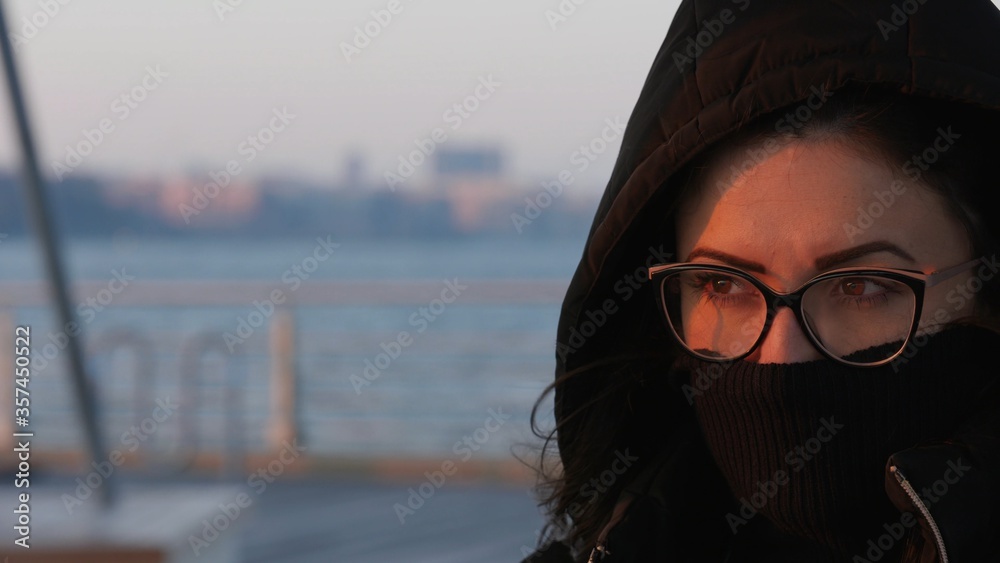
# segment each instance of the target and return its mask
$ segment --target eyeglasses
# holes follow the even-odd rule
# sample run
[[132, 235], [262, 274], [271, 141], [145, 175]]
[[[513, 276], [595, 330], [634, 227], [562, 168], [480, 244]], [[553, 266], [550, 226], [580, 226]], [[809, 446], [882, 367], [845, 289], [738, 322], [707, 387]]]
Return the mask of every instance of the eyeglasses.
[[912, 270], [876, 268], [843, 268], [826, 272], [811, 279], [792, 292], [782, 293], [774, 290], [750, 274], [736, 268], [714, 264], [686, 263], [657, 265], [649, 268], [649, 279], [655, 282], [657, 301], [675, 338], [690, 353], [702, 359], [721, 362], [740, 359], [752, 353], [763, 341], [780, 307], [790, 308], [809, 339], [825, 357], [853, 366], [873, 367], [890, 362], [902, 353], [917, 330], [926, 289], [968, 270], [980, 260], [976, 259], [930, 274]]

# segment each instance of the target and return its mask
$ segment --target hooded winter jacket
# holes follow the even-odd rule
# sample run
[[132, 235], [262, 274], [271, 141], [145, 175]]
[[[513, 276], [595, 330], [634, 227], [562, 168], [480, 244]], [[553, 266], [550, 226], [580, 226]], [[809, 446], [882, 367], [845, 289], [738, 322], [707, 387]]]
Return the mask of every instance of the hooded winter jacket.
[[[557, 338], [557, 378], [586, 363], [600, 360], [639, 337], [636, 327], [647, 327], [655, 315], [651, 284], [625, 283], [651, 264], [676, 261], [667, 212], [679, 197], [671, 176], [698, 155], [754, 118], [784, 108], [811, 108], [843, 87], [871, 84], [904, 94], [953, 101], [1000, 113], [1000, 11], [988, 0], [839, 0], [817, 1], [739, 0], [683, 0], [675, 16], [629, 120], [617, 160], [562, 307]], [[1000, 430], [997, 385], [992, 385], [972, 410], [972, 422], [956, 440], [900, 451], [886, 461], [886, 493], [902, 514], [915, 514], [918, 525], [890, 542], [906, 542], [901, 561], [917, 563], [1000, 561]], [[667, 456], [643, 462], [606, 518], [600, 546], [585, 546], [593, 561], [737, 562], [728, 528], [710, 523], [732, 500], [698, 437], [697, 425], [681, 412], [688, 406], [676, 397], [663, 397], [662, 438], [669, 443]], [[585, 421], [566, 418], [597, 391], [598, 379], [580, 378], [556, 387], [555, 416], [563, 424], [557, 442], [562, 456], [586, 439]], [[945, 501], [928, 506], [917, 493], [940, 477], [938, 466], [964, 455], [969, 464]], [[568, 548], [556, 541], [525, 561], [572, 562]], [[882, 557], [876, 548], [859, 560], [874, 561]]]

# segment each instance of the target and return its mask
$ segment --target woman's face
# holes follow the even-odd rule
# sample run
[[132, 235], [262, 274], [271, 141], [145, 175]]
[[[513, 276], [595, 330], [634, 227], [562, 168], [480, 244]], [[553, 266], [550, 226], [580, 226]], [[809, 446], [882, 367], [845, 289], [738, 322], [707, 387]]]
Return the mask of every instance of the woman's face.
[[[766, 153], [761, 146], [728, 152], [709, 165], [698, 192], [682, 202], [677, 222], [678, 252], [680, 260], [728, 265], [744, 269], [779, 292], [791, 291], [818, 274], [841, 267], [886, 267], [935, 272], [971, 259], [969, 240], [960, 222], [947, 212], [939, 197], [923, 184], [912, 181], [887, 164], [860, 157], [840, 139], [793, 140]], [[764, 341], [747, 359], [758, 363], [791, 363], [823, 358], [803, 333], [792, 311], [786, 307], [780, 308]], [[971, 314], [971, 300], [958, 299], [956, 288], [965, 284], [971, 274], [963, 274], [928, 289], [919, 326], [927, 328]], [[870, 243], [879, 243], [877, 248], [854, 250]], [[752, 155], [756, 157], [753, 166], [743, 166]]]

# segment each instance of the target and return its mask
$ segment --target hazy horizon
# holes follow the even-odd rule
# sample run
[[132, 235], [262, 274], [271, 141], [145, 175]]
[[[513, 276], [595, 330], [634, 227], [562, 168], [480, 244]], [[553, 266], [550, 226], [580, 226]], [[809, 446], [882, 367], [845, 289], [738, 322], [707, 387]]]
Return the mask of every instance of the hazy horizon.
[[[429, 139], [437, 128], [447, 134], [444, 143], [501, 147], [506, 157], [505, 172], [519, 182], [553, 179], [580, 146], [601, 135], [606, 119], [627, 119], [678, 3], [652, 4], [636, 0], [614, 3], [592, 1], [576, 6], [569, 0], [492, 2], [447, 0], [428, 5], [401, 0], [388, 25], [374, 24], [373, 10], [384, 18], [390, 0], [327, 4], [302, 0], [264, 5], [233, 1], [183, 0], [152, 5], [113, 0], [60, 4], [58, 0], [5, 2], [9, 31], [22, 37], [17, 54], [44, 171], [55, 179], [53, 162], [74, 162], [65, 149], [85, 139], [82, 129], [98, 130], [103, 119], [109, 132], [73, 173], [158, 175], [223, 169], [229, 160], [240, 159], [246, 178], [280, 174], [320, 182], [332, 182], [346, 175], [345, 159], [353, 152], [365, 157], [365, 177], [380, 183], [386, 170], [397, 171], [398, 157], [416, 149], [414, 139]], [[239, 149], [248, 136], [268, 125], [274, 109], [295, 116], [250, 163]], [[602, 190], [621, 144], [616, 137], [578, 178], [580, 189]], [[18, 154], [10, 125], [0, 136], [0, 167], [16, 170]], [[452, 106], [476, 94], [480, 83], [478, 108], [462, 117]], [[145, 80], [149, 87], [142, 102], [119, 99]], [[563, 21], [549, 20], [546, 11], [558, 12], [560, 4], [576, 7]], [[383, 29], [365, 46], [355, 28]], [[9, 105], [4, 88], [0, 123], [11, 124]], [[410, 179], [415, 183], [424, 178], [430, 167], [425, 165]], [[33, 32], [24, 20], [46, 23]], [[343, 43], [364, 46], [345, 50]]]
[[[600, 193], [605, 185], [620, 146], [619, 135], [606, 136], [606, 149], [583, 168], [573, 163], [574, 151], [600, 137], [607, 120], [627, 120], [679, 2], [564, 0], [488, 2], [484, 0], [440, 0], [432, 4], [400, 0], [325, 3], [303, 0], [264, 4], [232, 0], [188, 0], [138, 4], [120, 0], [25, 0], [5, 3], [10, 32], [19, 36], [17, 55], [45, 173], [57, 178], [53, 162], [70, 163], [66, 147], [85, 141], [84, 130], [98, 130], [103, 122], [110, 131], [74, 170], [95, 174], [161, 175], [222, 170], [231, 159], [239, 161], [244, 180], [279, 175], [321, 183], [335, 182], [344, 176], [349, 154], [364, 156], [364, 176], [372, 183], [385, 185], [384, 172], [398, 172], [399, 158], [416, 149], [415, 140], [446, 139], [435, 146], [479, 145], [500, 147], [506, 158], [504, 169], [508, 178], [521, 183], [553, 180], [564, 167], [575, 172], [574, 192]], [[16, 170], [18, 155], [5, 87], [0, 94], [0, 168]], [[275, 111], [294, 117], [260, 150], [247, 151], [246, 138], [268, 125]], [[428, 179], [430, 166], [423, 165], [404, 183], [403, 190]], [[145, 82], [151, 87], [140, 102], [120, 97]], [[456, 112], [454, 106], [475, 95], [473, 112]]]

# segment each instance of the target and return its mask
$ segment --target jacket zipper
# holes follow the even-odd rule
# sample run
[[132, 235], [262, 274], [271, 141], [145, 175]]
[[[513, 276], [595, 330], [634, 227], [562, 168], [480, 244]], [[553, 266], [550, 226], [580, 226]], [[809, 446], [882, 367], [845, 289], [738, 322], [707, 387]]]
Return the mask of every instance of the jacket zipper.
[[596, 543], [589, 556], [588, 563], [594, 563], [602, 561], [612, 553], [607, 548], [607, 538], [612, 529], [625, 517], [626, 511], [634, 499], [632, 496], [627, 496], [623, 500], [619, 500], [614, 507], [611, 517], [599, 534]]
[[610, 552], [607, 551], [605, 542], [600, 539], [592, 550], [588, 559], [588, 563], [595, 563], [604, 559]]
[[944, 544], [943, 537], [937, 524], [926, 505], [918, 495], [915, 490], [896, 465], [890, 466], [890, 471], [895, 477], [897, 481], [927, 521], [930, 527], [936, 543], [937, 550], [941, 557], [941, 563], [948, 563], [949, 559]]

